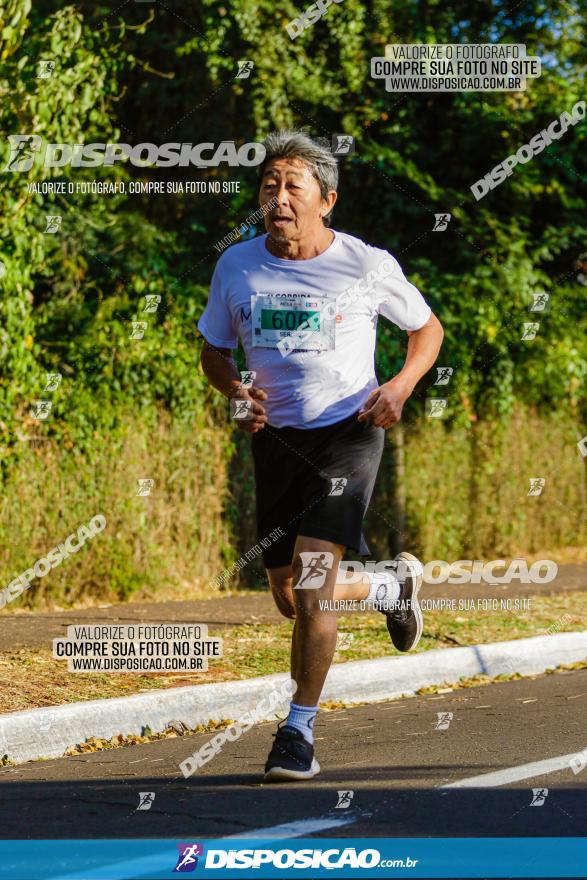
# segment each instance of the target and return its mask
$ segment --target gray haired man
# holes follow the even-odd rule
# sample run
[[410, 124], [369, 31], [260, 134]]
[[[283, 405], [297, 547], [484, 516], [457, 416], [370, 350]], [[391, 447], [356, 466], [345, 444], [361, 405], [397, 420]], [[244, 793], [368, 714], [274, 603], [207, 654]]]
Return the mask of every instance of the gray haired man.
[[[400, 554], [404, 576], [388, 571], [363, 575], [357, 583], [346, 581], [338, 566], [348, 546], [364, 556], [370, 554], [361, 527], [370, 501], [385, 440], [385, 431], [400, 419], [404, 403], [438, 355], [443, 336], [441, 325], [416, 287], [407, 281], [395, 257], [350, 235], [329, 228], [337, 195], [338, 167], [330, 151], [302, 132], [278, 131], [265, 138], [266, 156], [259, 168], [259, 203], [268, 208], [265, 218], [266, 234], [229, 248], [218, 260], [212, 279], [209, 301], [197, 327], [205, 338], [201, 364], [210, 383], [229, 398], [247, 400], [248, 418], [237, 421], [240, 428], [250, 433], [255, 470], [257, 526], [260, 540], [277, 528], [284, 534], [263, 551], [263, 559], [275, 603], [283, 615], [294, 620], [290, 674], [298, 686], [286, 722], [279, 726], [264, 772], [267, 781], [311, 779], [320, 769], [314, 754], [312, 730], [322, 688], [336, 648], [337, 626], [334, 600], [357, 600], [384, 613], [391, 640], [399, 651], [415, 647], [423, 629], [418, 597], [422, 568], [415, 556]], [[410, 335], [405, 363], [398, 375], [379, 385], [374, 366], [377, 321], [380, 314]], [[253, 387], [243, 387], [232, 354], [241, 339], [248, 369], [256, 374]]]

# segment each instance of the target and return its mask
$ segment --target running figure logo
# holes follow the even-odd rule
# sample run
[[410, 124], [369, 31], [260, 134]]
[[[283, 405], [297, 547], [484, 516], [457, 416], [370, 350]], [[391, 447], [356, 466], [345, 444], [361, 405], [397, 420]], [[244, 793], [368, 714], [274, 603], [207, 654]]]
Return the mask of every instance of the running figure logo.
[[355, 152], [355, 144], [354, 137], [342, 134], [336, 134], [332, 136], [332, 148], [331, 150], [334, 155], [348, 155]]
[[328, 570], [332, 568], [334, 557], [332, 553], [327, 551], [320, 553], [305, 551], [299, 554], [303, 568], [298, 582], [294, 588], [297, 589], [318, 589], [324, 584]]
[[42, 141], [40, 137], [36, 135], [10, 135], [9, 140], [11, 152], [7, 164], [3, 171], [17, 172], [30, 170], [35, 160], [35, 154], [39, 152]]
[[141, 811], [150, 810], [151, 807], [155, 799], [155, 792], [139, 792], [139, 803], [136, 809]]
[[582, 771], [587, 765], [587, 748], [582, 752], [580, 752], [573, 756], [569, 762], [569, 767], [572, 769], [574, 774], [576, 775]]
[[354, 638], [354, 634], [349, 632], [340, 632], [340, 630], [337, 634], [336, 651], [344, 651], [349, 649]]
[[426, 413], [427, 417], [432, 418], [442, 418], [446, 411], [448, 401], [446, 399], [434, 398], [428, 398], [426, 401], [427, 412]]
[[542, 492], [546, 481], [545, 478], [530, 478], [530, 488], [528, 492], [528, 496], [539, 496]]
[[142, 311], [150, 313], [156, 312], [161, 301], [161, 295], [155, 294], [145, 295], [145, 305]]
[[328, 496], [338, 496], [342, 495], [345, 487], [347, 483], [347, 478], [338, 477], [340, 478], [331, 478], [331, 489]]
[[38, 420], [46, 420], [50, 414], [52, 406], [52, 402], [48, 400], [37, 400], [33, 402], [33, 408], [30, 413], [31, 418]]
[[453, 368], [449, 367], [436, 367], [438, 375], [434, 385], [447, 385], [453, 373]]
[[533, 302], [529, 310], [532, 311], [544, 311], [547, 307], [549, 299], [549, 294], [543, 293], [533, 293]]
[[540, 324], [538, 323], [524, 323], [523, 326], [522, 340], [532, 340], [536, 337]]
[[138, 490], [135, 496], [144, 497], [149, 496], [153, 487], [155, 483], [154, 479], [147, 478], [145, 479], [138, 479]]
[[248, 79], [254, 67], [254, 62], [248, 60], [238, 61], [238, 70], [235, 78], [244, 79]]
[[237, 399], [233, 398], [230, 402], [231, 406], [231, 418], [236, 419], [245, 420], [250, 418], [252, 407], [252, 401], [243, 399]]
[[256, 377], [256, 371], [240, 371], [241, 379], [241, 388], [249, 388], [253, 386], [254, 381]]
[[345, 809], [349, 807], [354, 796], [354, 791], [341, 791], [337, 791], [338, 797], [338, 801], [334, 809]]
[[43, 233], [56, 234], [60, 230], [62, 221], [62, 215], [46, 215], [46, 226]]
[[132, 322], [132, 330], [129, 338], [139, 340], [143, 338], [148, 325], [146, 321], [140, 321], [136, 322]]
[[453, 712], [437, 712], [437, 721], [435, 725], [435, 730], [444, 730], [448, 729], [453, 718]]
[[46, 373], [46, 383], [44, 391], [52, 391], [56, 390], [59, 386], [61, 382], [62, 378], [62, 374], [58, 373]]
[[51, 727], [55, 721], [57, 717], [56, 712], [50, 712], [44, 715], [40, 720], [39, 724], [39, 728], [41, 732], [48, 732]]
[[547, 798], [549, 790], [546, 788], [532, 788], [533, 795], [532, 800], [529, 806], [542, 806]]
[[198, 862], [198, 857], [203, 855], [203, 845], [199, 843], [185, 844], [177, 844], [179, 852], [178, 861], [173, 872], [191, 872], [195, 870]]
[[55, 69], [56, 64], [55, 61], [49, 60], [41, 60], [38, 65], [38, 69], [37, 78], [46, 79], [50, 79]]
[[451, 220], [451, 213], [446, 213], [436, 214], [435, 212], [435, 224], [432, 231], [445, 231], [448, 227], [448, 225]]

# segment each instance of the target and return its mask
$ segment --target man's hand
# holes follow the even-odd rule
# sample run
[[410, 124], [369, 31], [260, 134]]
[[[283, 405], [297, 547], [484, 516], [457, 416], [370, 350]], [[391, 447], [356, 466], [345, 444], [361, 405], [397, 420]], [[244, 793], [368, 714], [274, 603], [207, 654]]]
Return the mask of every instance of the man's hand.
[[362, 422], [369, 422], [375, 426], [387, 429], [400, 420], [404, 404], [411, 392], [404, 382], [396, 377], [372, 391], [359, 411], [358, 420]]
[[249, 415], [244, 419], [235, 419], [239, 428], [247, 433], [255, 433], [263, 428], [267, 420], [264, 407], [258, 401], [267, 400], [267, 393], [262, 389], [253, 386], [249, 388], [235, 388], [229, 395], [229, 399], [242, 399], [251, 401], [252, 404]]
[[425, 325], [414, 331], [407, 331], [409, 338], [406, 360], [400, 373], [388, 382], [371, 392], [359, 413], [358, 420], [362, 422], [367, 421], [378, 427], [389, 428], [400, 420], [404, 404], [412, 392], [417, 383], [433, 365], [439, 353], [444, 333], [441, 325], [435, 315], [431, 314]]

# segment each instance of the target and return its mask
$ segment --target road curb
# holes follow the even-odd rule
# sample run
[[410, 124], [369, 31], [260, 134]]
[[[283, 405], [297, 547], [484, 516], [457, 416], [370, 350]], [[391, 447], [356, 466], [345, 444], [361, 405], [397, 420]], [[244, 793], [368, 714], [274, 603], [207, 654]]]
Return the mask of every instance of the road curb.
[[[255, 708], [257, 720], [271, 720], [275, 711], [259, 712], [258, 705], [270, 692], [284, 685], [290, 678], [284, 673], [245, 680], [175, 688], [127, 697], [82, 702], [11, 713], [0, 717], [0, 757], [5, 753], [16, 764], [35, 759], [61, 757], [67, 749], [92, 737], [108, 739], [119, 734], [139, 736], [146, 725], [156, 734], [178, 720], [190, 728], [213, 721], [239, 718]], [[570, 632], [475, 646], [432, 650], [417, 654], [335, 664], [330, 670], [321, 701], [374, 702], [411, 695], [424, 686], [457, 683], [462, 676], [468, 678], [483, 673], [492, 676], [517, 673], [524, 675], [537, 674], [562, 664], [577, 662], [587, 658], [587, 632]]]

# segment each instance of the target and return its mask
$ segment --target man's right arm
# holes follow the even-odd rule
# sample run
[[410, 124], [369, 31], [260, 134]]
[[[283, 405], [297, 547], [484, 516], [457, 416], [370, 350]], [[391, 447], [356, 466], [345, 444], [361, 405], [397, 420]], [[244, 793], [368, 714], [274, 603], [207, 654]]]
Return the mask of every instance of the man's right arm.
[[201, 363], [203, 371], [211, 385], [228, 398], [238, 398], [252, 401], [250, 418], [237, 420], [239, 428], [249, 433], [254, 433], [262, 428], [267, 420], [264, 407], [258, 402], [267, 399], [267, 393], [258, 387], [242, 388], [240, 375], [230, 349], [217, 347], [204, 340], [201, 356]]
[[204, 340], [201, 356], [201, 363], [203, 371], [211, 385], [227, 397], [231, 397], [236, 389], [241, 385], [241, 379], [236, 364], [233, 358], [231, 349], [216, 347]]

